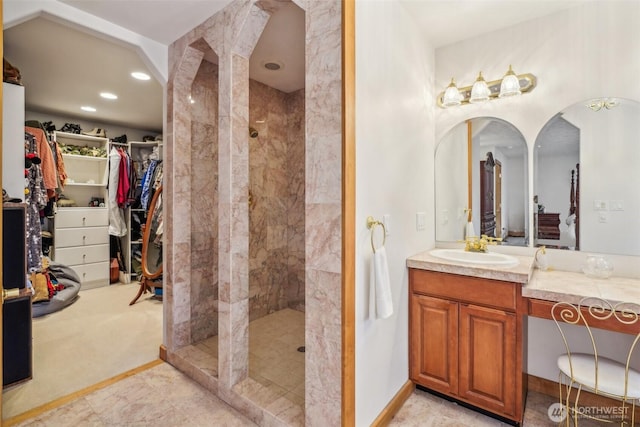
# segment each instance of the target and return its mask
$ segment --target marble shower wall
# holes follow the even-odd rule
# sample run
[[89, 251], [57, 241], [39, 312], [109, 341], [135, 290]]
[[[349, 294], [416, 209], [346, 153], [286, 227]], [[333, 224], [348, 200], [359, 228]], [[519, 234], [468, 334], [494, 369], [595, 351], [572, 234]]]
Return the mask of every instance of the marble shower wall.
[[218, 238], [217, 231], [218, 209], [218, 116], [218, 66], [203, 60], [195, 77], [191, 92], [191, 162], [192, 166], [191, 179], [191, 189], [195, 196], [192, 200], [191, 221], [191, 245], [192, 255], [191, 278], [191, 342], [198, 342], [218, 334]]
[[249, 188], [251, 199], [249, 210], [249, 319], [251, 321], [278, 310], [288, 307], [304, 310], [304, 90], [288, 94], [250, 79], [249, 84], [249, 122], [259, 133], [258, 137], [249, 139]]
[[[169, 76], [167, 86], [167, 121], [165, 135], [165, 268], [164, 329], [167, 360], [260, 424], [274, 425], [275, 409], [259, 399], [248, 397], [242, 388], [234, 388], [248, 375], [249, 259], [249, 209], [248, 205], [249, 165], [248, 141], [249, 97], [248, 58], [268, 19], [268, 10], [275, 10], [282, 4], [280, 0], [234, 0], [222, 10], [174, 42], [169, 48]], [[306, 88], [304, 94], [304, 234], [290, 235], [287, 239], [304, 239], [304, 251], [295, 255], [304, 257], [305, 347], [305, 391], [304, 426], [341, 425], [342, 400], [342, 145], [342, 0], [294, 0], [305, 12], [306, 27], [305, 46]], [[192, 343], [192, 301], [191, 294], [202, 292], [193, 283], [205, 284], [206, 278], [197, 279], [206, 252], [195, 249], [201, 241], [194, 234], [201, 232], [200, 213], [193, 214], [194, 207], [215, 209], [215, 191], [201, 191], [192, 178], [193, 167], [199, 160], [199, 146], [194, 144], [191, 132], [197, 132], [188, 99], [206, 49], [212, 49], [218, 57], [219, 86], [217, 121], [218, 130], [217, 255], [219, 297], [218, 306], [218, 378], [209, 378], [189, 360], [178, 355], [177, 350]]]
[[288, 190], [287, 245], [288, 249], [287, 260], [287, 269], [288, 275], [287, 286], [285, 290], [288, 307], [303, 312], [305, 308], [305, 181], [306, 177], [305, 172], [305, 91], [303, 89], [288, 94], [286, 99], [288, 139], [287, 166], [287, 184]]

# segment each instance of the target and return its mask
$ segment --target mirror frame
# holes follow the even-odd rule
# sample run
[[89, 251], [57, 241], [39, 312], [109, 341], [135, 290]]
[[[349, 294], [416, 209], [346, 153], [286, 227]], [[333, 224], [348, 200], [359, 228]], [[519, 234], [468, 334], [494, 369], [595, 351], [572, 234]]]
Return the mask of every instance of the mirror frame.
[[143, 277], [149, 280], [157, 279], [163, 272], [163, 265], [162, 263], [155, 272], [149, 272], [147, 265], [147, 250], [149, 243], [149, 239], [151, 231], [151, 227], [154, 213], [156, 208], [157, 201], [164, 188], [160, 185], [154, 194], [150, 206], [147, 212], [147, 216], [143, 236], [141, 265]]

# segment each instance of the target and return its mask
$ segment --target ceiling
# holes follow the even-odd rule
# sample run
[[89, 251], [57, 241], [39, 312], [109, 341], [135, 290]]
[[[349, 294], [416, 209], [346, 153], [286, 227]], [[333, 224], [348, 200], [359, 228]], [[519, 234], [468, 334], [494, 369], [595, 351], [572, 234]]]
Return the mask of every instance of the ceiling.
[[[22, 71], [28, 109], [141, 129], [161, 131], [163, 110], [162, 85], [153, 79], [143, 84], [130, 78], [130, 71], [148, 69], [140, 57], [130, 48], [114, 42], [107, 37], [97, 37], [43, 17], [39, 17], [4, 30], [5, 57]], [[399, 0], [424, 30], [425, 37], [436, 48], [572, 6], [588, 0], [558, 1], [520, 0], [462, 0]], [[227, 5], [232, 0], [92, 0], [57, 0], [63, 3], [106, 20], [163, 44], [168, 45]], [[287, 93], [304, 87], [304, 12], [292, 4], [272, 16], [251, 57], [250, 77]], [[116, 93], [120, 98], [115, 101], [105, 101], [97, 95], [102, 90]], [[284, 66], [278, 72], [264, 69], [265, 62], [278, 62]], [[97, 108], [96, 113], [85, 113], [78, 108], [88, 103]], [[8, 2], [34, 0], [4, 0]]]

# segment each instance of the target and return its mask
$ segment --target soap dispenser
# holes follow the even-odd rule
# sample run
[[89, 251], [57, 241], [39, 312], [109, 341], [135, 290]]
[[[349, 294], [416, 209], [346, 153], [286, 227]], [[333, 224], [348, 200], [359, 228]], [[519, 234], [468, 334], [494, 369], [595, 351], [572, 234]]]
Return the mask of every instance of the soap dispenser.
[[546, 248], [545, 246], [541, 246], [536, 252], [534, 257], [535, 263], [537, 268], [545, 272], [548, 268], [548, 260], [546, 252]]

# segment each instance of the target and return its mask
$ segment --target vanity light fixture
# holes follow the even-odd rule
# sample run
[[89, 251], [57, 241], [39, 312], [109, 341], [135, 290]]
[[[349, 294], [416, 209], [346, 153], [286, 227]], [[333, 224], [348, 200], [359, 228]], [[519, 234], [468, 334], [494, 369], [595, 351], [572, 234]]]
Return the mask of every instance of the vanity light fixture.
[[595, 112], [599, 111], [604, 108], [608, 110], [614, 108], [619, 105], [619, 101], [614, 98], [603, 98], [599, 99], [595, 99], [590, 101], [586, 106]]
[[473, 85], [471, 90], [471, 94], [469, 100], [470, 103], [479, 103], [487, 101], [490, 99], [491, 91], [482, 75], [481, 71]]
[[503, 78], [501, 84], [500, 90], [499, 97], [505, 97], [510, 96], [521, 95], [520, 84], [518, 78], [513, 70], [511, 65], [509, 65], [509, 69]]
[[442, 97], [442, 106], [447, 107], [456, 106], [461, 104], [463, 97], [460, 92], [455, 83], [455, 79], [452, 77], [451, 82], [445, 91]]
[[440, 93], [437, 98], [437, 104], [443, 108], [447, 108], [470, 103], [479, 103], [499, 98], [514, 96], [530, 92], [535, 88], [537, 81], [536, 77], [530, 73], [516, 75], [510, 64], [508, 70], [502, 79], [486, 82], [481, 71], [472, 86], [457, 88], [453, 77], [447, 89]]

